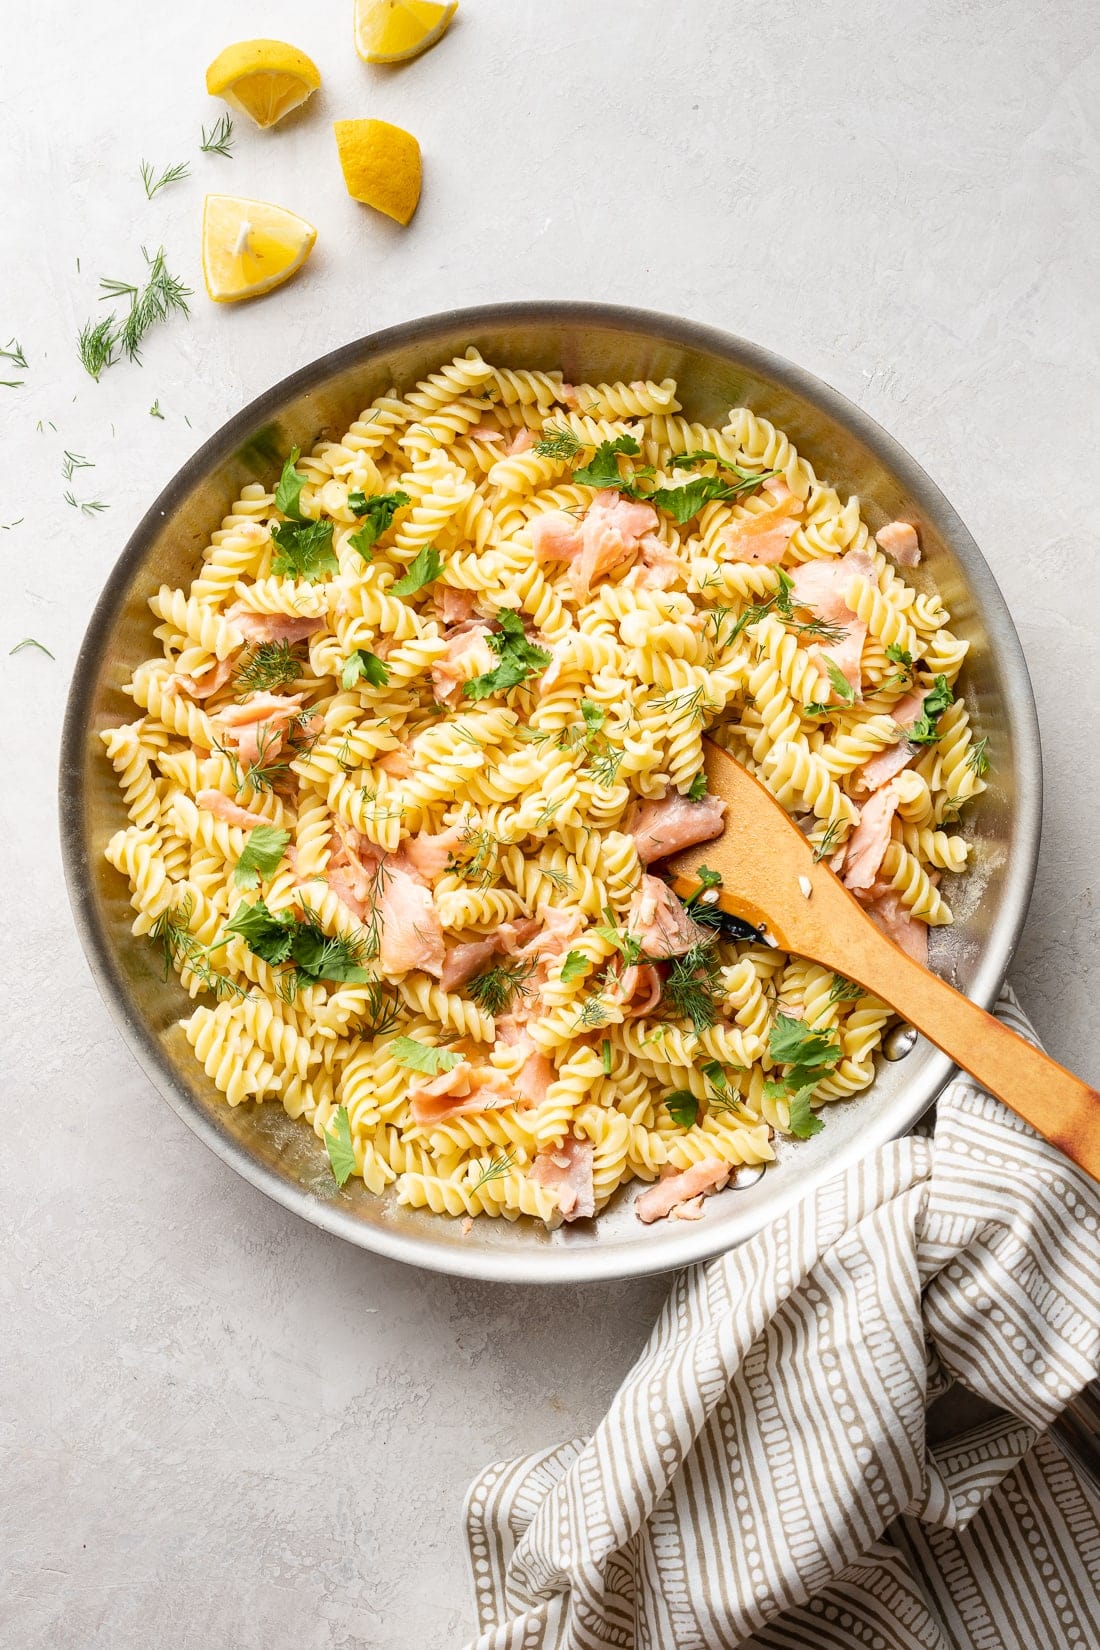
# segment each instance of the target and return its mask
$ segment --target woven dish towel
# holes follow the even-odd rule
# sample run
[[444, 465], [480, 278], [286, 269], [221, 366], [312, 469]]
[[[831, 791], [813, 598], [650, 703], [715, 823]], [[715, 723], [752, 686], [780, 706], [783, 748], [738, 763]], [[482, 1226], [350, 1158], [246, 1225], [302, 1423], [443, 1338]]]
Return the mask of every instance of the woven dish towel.
[[[475, 1650], [1015, 1650], [1100, 1646], [1100, 1510], [1054, 1446], [1039, 1435], [1100, 1364], [1100, 1197], [1096, 1186], [969, 1079], [956, 1078], [940, 1098], [933, 1137], [912, 1136], [880, 1148], [738, 1249], [679, 1275], [649, 1342], [593, 1437], [486, 1470], [469, 1491], [466, 1525], [480, 1625]], [[926, 1442], [926, 1408], [955, 1380], [998, 1407], [1002, 1417], [938, 1447]], [[1033, 1035], [1009, 990], [996, 1011], [1014, 1029]]]

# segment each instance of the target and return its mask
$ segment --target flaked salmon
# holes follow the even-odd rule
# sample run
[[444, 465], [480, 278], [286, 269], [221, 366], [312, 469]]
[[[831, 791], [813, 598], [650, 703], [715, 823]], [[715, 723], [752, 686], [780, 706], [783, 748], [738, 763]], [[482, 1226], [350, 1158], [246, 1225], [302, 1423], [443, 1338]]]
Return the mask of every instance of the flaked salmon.
[[647, 1224], [667, 1217], [678, 1207], [690, 1202], [697, 1197], [717, 1190], [726, 1184], [732, 1171], [730, 1164], [716, 1158], [706, 1158], [681, 1172], [668, 1174], [638, 1196], [634, 1204], [634, 1211], [638, 1219]]
[[694, 802], [674, 791], [663, 799], [638, 803], [626, 827], [632, 836], [640, 859], [646, 864], [689, 846], [717, 837], [723, 831], [726, 802], [710, 792], [700, 801]]

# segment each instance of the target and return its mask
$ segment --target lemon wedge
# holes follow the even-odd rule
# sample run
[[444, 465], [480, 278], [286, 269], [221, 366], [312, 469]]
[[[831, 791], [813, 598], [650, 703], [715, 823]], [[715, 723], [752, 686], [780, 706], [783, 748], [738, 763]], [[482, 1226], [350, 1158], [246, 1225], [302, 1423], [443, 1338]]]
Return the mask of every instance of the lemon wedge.
[[272, 126], [305, 101], [320, 85], [320, 74], [315, 64], [305, 53], [284, 42], [266, 38], [232, 44], [224, 49], [206, 70], [206, 88], [211, 95], [221, 97], [236, 111], [251, 118], [261, 129]]
[[348, 193], [355, 199], [369, 205], [404, 225], [408, 224], [418, 204], [421, 189], [422, 169], [420, 146], [413, 134], [386, 122], [372, 119], [353, 119], [334, 122], [334, 127], [339, 157]]
[[206, 195], [202, 229], [202, 260], [204, 277], [209, 297], [216, 302], [232, 302], [260, 295], [288, 280], [308, 258], [316, 239], [316, 230], [306, 221], [284, 208], [265, 202], [222, 195]]
[[356, 48], [361, 58], [368, 62], [382, 64], [406, 61], [428, 49], [442, 36], [457, 9], [458, 0], [442, 3], [437, 0], [356, 0], [354, 19]]

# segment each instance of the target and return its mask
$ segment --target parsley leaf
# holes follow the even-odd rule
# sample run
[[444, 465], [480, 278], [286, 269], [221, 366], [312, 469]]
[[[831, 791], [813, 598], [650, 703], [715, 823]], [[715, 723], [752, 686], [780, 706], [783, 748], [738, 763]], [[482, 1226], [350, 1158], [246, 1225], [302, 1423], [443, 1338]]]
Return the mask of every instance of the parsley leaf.
[[606, 720], [606, 713], [604, 709], [583, 697], [580, 702], [580, 708], [586, 735], [590, 737], [601, 731]]
[[424, 546], [409, 565], [406, 574], [392, 585], [391, 594], [401, 597], [412, 595], [437, 578], [443, 569], [443, 558], [434, 546]]
[[613, 488], [633, 496], [635, 490], [632, 481], [623, 479], [619, 471], [617, 455], [635, 456], [640, 453], [640, 446], [632, 436], [624, 434], [611, 441], [605, 441], [598, 446], [590, 463], [573, 470], [573, 481], [588, 486], [599, 489]]
[[290, 831], [272, 826], [258, 826], [251, 830], [235, 869], [233, 879], [236, 886], [243, 889], [254, 889], [262, 878], [272, 877], [280, 862], [290, 838]]
[[720, 887], [723, 881], [722, 874], [702, 864], [697, 867], [695, 872], [704, 890]]
[[572, 950], [567, 953], [560, 971], [560, 979], [563, 984], [568, 984], [585, 974], [589, 966], [589, 959], [581, 952]]
[[707, 777], [704, 770], [700, 770], [695, 776], [687, 793], [688, 799], [693, 802], [701, 802], [707, 794]]
[[349, 1115], [346, 1106], [340, 1105], [334, 1115], [335, 1131], [325, 1131], [325, 1142], [334, 1178], [338, 1186], [342, 1187], [357, 1168], [352, 1142]]
[[914, 662], [911, 652], [902, 648], [897, 644], [887, 644], [885, 648], [885, 655], [888, 660], [906, 669], [910, 668]]
[[332, 521], [317, 521], [307, 522], [284, 522], [273, 528], [272, 537], [280, 552], [272, 560], [272, 572], [279, 575], [305, 579], [309, 583], [318, 582], [325, 573], [338, 573], [339, 565], [332, 548]]
[[273, 967], [291, 961], [295, 966], [295, 982], [315, 983], [324, 980], [340, 983], [369, 984], [371, 977], [359, 962], [361, 947], [344, 935], [327, 936], [311, 913], [302, 919], [288, 912], [272, 913], [261, 897], [252, 905], [242, 902], [227, 925], [226, 933], [240, 936], [255, 954]]
[[697, 1121], [699, 1101], [689, 1090], [675, 1090], [664, 1097], [664, 1102], [673, 1122], [685, 1129], [691, 1129]]
[[502, 661], [495, 669], [477, 676], [464, 684], [464, 695], [478, 701], [496, 692], [505, 692], [522, 683], [531, 675], [544, 670], [551, 662], [552, 654], [527, 639], [522, 620], [515, 612], [505, 609], [498, 616], [498, 628], [487, 635], [488, 644]]
[[357, 649], [349, 657], [343, 667], [341, 674], [341, 688], [346, 691], [353, 689], [357, 681], [364, 678], [371, 687], [385, 687], [389, 681], [389, 673], [385, 663], [372, 652], [365, 649]]
[[769, 1035], [769, 1054], [776, 1063], [786, 1065], [788, 1069], [782, 1078], [767, 1080], [764, 1093], [771, 1098], [784, 1098], [788, 1101], [790, 1131], [797, 1138], [810, 1138], [825, 1126], [812, 1110], [810, 1100], [816, 1085], [833, 1070], [840, 1058], [840, 1046], [829, 1032], [816, 1030], [800, 1020], [779, 1011]]
[[452, 1070], [463, 1058], [460, 1054], [421, 1043], [417, 1040], [406, 1036], [399, 1036], [391, 1045], [392, 1054], [397, 1063], [408, 1069], [434, 1076]]
[[840, 670], [833, 660], [825, 659], [825, 663], [828, 676], [833, 689], [839, 699], [846, 704], [853, 704], [856, 700], [856, 690]]
[[347, 500], [348, 506], [356, 516], [364, 520], [364, 525], [355, 533], [349, 536], [349, 542], [367, 562], [372, 558], [372, 549], [377, 540], [391, 525], [397, 510], [409, 505], [412, 501], [409, 495], [400, 489], [390, 493], [379, 494], [369, 498], [360, 491], [349, 493]]
[[300, 455], [300, 449], [295, 446], [285, 464], [275, 491], [274, 502], [277, 509], [285, 516], [297, 522], [302, 522], [306, 519], [301, 510], [300, 495], [309, 478], [294, 467]]
[[789, 1125], [792, 1135], [799, 1139], [811, 1138], [824, 1128], [824, 1123], [812, 1110], [810, 1102], [815, 1084], [811, 1083], [802, 1087], [789, 1097], [788, 1104]]
[[762, 471], [747, 476], [735, 482], [728, 482], [717, 476], [698, 476], [686, 483], [671, 487], [658, 488], [646, 496], [648, 501], [670, 514], [681, 526], [692, 519], [707, 502], [738, 497], [755, 489], [776, 472]]
[[227, 932], [241, 937], [253, 953], [273, 967], [289, 960], [292, 947], [292, 920], [274, 916], [261, 898], [252, 905], [242, 902], [227, 925]]
[[909, 742], [915, 744], [932, 744], [939, 739], [938, 720], [943, 711], [953, 703], [954, 695], [944, 676], [936, 675], [932, 690], [924, 697], [921, 717], [908, 733]]

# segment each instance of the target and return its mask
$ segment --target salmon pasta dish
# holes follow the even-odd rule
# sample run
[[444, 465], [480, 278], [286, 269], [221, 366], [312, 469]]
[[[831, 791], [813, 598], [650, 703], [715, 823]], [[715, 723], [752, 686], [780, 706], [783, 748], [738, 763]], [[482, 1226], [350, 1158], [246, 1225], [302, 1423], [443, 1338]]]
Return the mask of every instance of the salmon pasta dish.
[[666, 855], [721, 835], [725, 803], [707, 791], [703, 737], [722, 745], [770, 790], [877, 923], [911, 955], [927, 962], [929, 928], [952, 922], [944, 883], [968, 862], [959, 815], [984, 788], [987, 757], [955, 685], [967, 650], [923, 568], [918, 527], [897, 519], [870, 531], [858, 500], [821, 478], [781, 431], [745, 407], [707, 425], [684, 417], [674, 380], [568, 384], [559, 372], [497, 368], [472, 349], [416, 384], [378, 397], [340, 438], [284, 454], [280, 476], [248, 485], [210, 540], [189, 588], [161, 587], [150, 599], [160, 652], [132, 670], [135, 718], [102, 733], [130, 817], [105, 851], [130, 886], [135, 925], [193, 1001], [177, 1032], [229, 1106], [274, 1102], [315, 1131], [337, 1187], [359, 1176], [369, 1192], [453, 1218], [530, 1216], [550, 1226], [597, 1216], [626, 1183], [639, 1220], [700, 1218], [705, 1196], [824, 1126], [827, 1107], [867, 1088], [891, 1010], [841, 975], [783, 952], [719, 908], [719, 876], [702, 864], [697, 893], [682, 901], [661, 874]]

